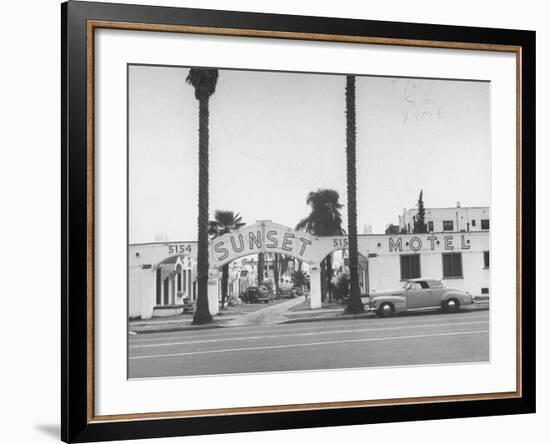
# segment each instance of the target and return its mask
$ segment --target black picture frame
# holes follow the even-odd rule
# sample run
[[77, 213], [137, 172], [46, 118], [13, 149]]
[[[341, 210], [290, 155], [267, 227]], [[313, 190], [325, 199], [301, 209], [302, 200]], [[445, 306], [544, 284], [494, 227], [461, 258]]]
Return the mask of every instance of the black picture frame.
[[[70, 1], [61, 5], [62, 103], [62, 174], [61, 178], [62, 192], [62, 314], [61, 436], [64, 442], [84, 442], [301, 428], [530, 413], [535, 412], [535, 100], [535, 32], [529, 31], [375, 21], [161, 7]], [[90, 249], [90, 221], [93, 215], [90, 198], [90, 160], [87, 148], [90, 143], [88, 94], [87, 81], [91, 74], [88, 62], [90, 55], [87, 44], [91, 20], [116, 22], [200, 27], [338, 36], [367, 37], [383, 41], [438, 42], [436, 46], [451, 47], [457, 43], [483, 45], [504, 45], [516, 47], [521, 60], [517, 70], [521, 79], [520, 104], [519, 164], [517, 195], [509, 198], [516, 199], [520, 211], [518, 239], [521, 254], [517, 263], [521, 279], [516, 290], [524, 296], [518, 309], [520, 364], [519, 381], [521, 388], [519, 396], [504, 396], [493, 399], [448, 400], [409, 403], [389, 402], [384, 405], [341, 407], [302, 410], [298, 407], [279, 411], [243, 411], [227, 415], [204, 415], [189, 417], [158, 417], [109, 420], [94, 418], [90, 382], [93, 366], [89, 358], [93, 335], [93, 317], [90, 310], [90, 286], [93, 290]]]

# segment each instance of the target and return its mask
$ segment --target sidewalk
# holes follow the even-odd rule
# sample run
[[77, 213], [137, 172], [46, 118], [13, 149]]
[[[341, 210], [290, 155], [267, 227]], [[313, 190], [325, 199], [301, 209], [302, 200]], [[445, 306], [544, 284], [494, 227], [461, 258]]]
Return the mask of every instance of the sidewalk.
[[[344, 308], [333, 308], [331, 309], [317, 309], [301, 310], [286, 314], [287, 320], [283, 323], [292, 323], [336, 320], [357, 319], [376, 317], [375, 312], [367, 312], [356, 315], [344, 315]], [[460, 311], [481, 311], [489, 309], [489, 302], [477, 302], [473, 304], [460, 307]], [[427, 310], [414, 311], [419, 314]]]
[[224, 321], [230, 320], [228, 319], [219, 319], [219, 316], [214, 316], [214, 322], [210, 324], [200, 325], [192, 325], [193, 315], [187, 315], [185, 316], [178, 316], [173, 319], [167, 320], [154, 319], [134, 321], [129, 322], [129, 335], [160, 332], [172, 332], [184, 330], [195, 330], [217, 328], [221, 327]]
[[252, 305], [244, 304], [233, 307], [228, 307], [228, 309], [220, 312], [213, 316], [214, 322], [210, 324], [200, 325], [192, 325], [193, 313], [187, 313], [169, 317], [170, 318], [155, 318], [144, 320], [133, 320], [129, 322], [129, 335], [160, 332], [172, 332], [186, 330], [194, 330], [207, 329], [236, 326], [276, 324], [288, 320], [283, 314], [293, 307], [303, 302], [304, 298], [300, 297], [283, 302], [279, 300], [269, 305], [256, 308]]
[[[230, 327], [277, 324], [289, 323], [310, 322], [371, 318], [376, 317], [376, 313], [368, 312], [356, 315], [344, 315], [344, 307], [336, 308], [304, 309], [292, 311], [292, 308], [304, 303], [304, 296], [268, 306], [248, 313], [242, 311], [230, 312], [221, 312], [213, 317], [214, 323], [203, 325], [192, 325], [192, 314], [187, 314], [175, 316], [169, 319], [155, 318], [147, 320], [130, 321], [129, 326], [130, 334], [142, 334], [158, 332], [171, 332], [187, 330], [195, 330]], [[489, 302], [481, 301], [473, 304], [461, 307], [460, 312], [489, 310]], [[418, 315], [424, 311], [415, 311]]]

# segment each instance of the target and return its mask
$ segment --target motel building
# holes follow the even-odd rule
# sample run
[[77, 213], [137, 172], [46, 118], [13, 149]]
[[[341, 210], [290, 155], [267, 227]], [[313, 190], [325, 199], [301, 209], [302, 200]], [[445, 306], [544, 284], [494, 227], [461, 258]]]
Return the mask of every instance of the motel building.
[[[490, 295], [490, 236], [488, 230], [470, 231], [435, 231], [424, 234], [366, 234], [358, 236], [359, 264], [359, 275], [362, 294], [373, 295], [377, 292], [401, 287], [406, 279], [421, 277], [442, 278], [447, 286], [469, 291], [474, 297]], [[321, 308], [321, 263], [327, 255], [347, 249], [349, 239], [345, 236], [316, 237], [270, 221], [259, 221], [254, 224], [212, 240], [209, 245], [209, 265], [208, 298], [211, 315], [218, 313], [221, 296], [220, 286], [222, 265], [234, 263], [238, 265], [230, 266], [230, 294], [239, 291], [239, 286], [244, 282], [250, 284], [250, 278], [255, 272], [254, 267], [240, 258], [260, 253], [280, 253], [302, 260], [310, 276], [310, 292], [309, 301], [312, 308]], [[196, 267], [197, 242], [157, 242], [129, 245], [128, 283], [129, 317], [147, 319], [152, 317], [173, 315], [183, 312], [185, 301], [197, 301]]]

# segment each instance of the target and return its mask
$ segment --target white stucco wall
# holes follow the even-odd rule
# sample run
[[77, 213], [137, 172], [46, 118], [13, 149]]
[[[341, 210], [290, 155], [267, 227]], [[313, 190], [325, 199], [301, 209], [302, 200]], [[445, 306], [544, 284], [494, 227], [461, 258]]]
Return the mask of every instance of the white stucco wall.
[[[416, 253], [420, 255], [420, 263], [421, 277], [443, 278], [443, 263], [442, 254], [453, 252], [462, 254], [462, 278], [455, 278], [443, 279], [447, 286], [469, 291], [473, 296], [481, 296], [481, 288], [489, 288], [490, 294], [490, 269], [484, 268], [484, 251], [490, 251], [490, 238], [488, 232], [462, 233], [449, 233], [445, 232], [419, 235], [372, 236], [360, 243], [360, 253], [362, 245], [370, 251], [369, 264], [369, 283], [371, 292], [381, 291], [401, 287], [403, 283], [401, 279], [400, 258], [401, 254], [411, 254]], [[411, 251], [411, 239], [416, 237], [422, 242], [422, 248], [417, 251]], [[390, 238], [393, 245], [400, 245], [401, 249], [390, 248]], [[375, 248], [379, 251], [374, 258], [372, 252]], [[418, 241], [414, 241], [412, 245], [418, 246]], [[430, 238], [430, 236], [435, 236], [437, 240]]]
[[[402, 286], [399, 255], [415, 253], [421, 256], [421, 274], [425, 277], [442, 278], [443, 270], [441, 254], [447, 252], [462, 252], [463, 279], [446, 279], [447, 285], [469, 291], [473, 296], [481, 295], [481, 288], [490, 288], [490, 270], [483, 268], [483, 251], [490, 251], [490, 232], [484, 232], [411, 234], [401, 235], [359, 235], [358, 240], [358, 252], [368, 259], [369, 288], [371, 292], [381, 291]], [[238, 233], [234, 233], [215, 240], [218, 245], [217, 251], [214, 250], [214, 242], [210, 243], [210, 257], [211, 273], [216, 274], [216, 268], [229, 260], [234, 260], [260, 251], [279, 252], [296, 256], [310, 267], [316, 267], [330, 253], [347, 247], [348, 237], [340, 236], [317, 238], [268, 221], [263, 221], [256, 224], [245, 227]], [[169, 242], [129, 245], [129, 316], [151, 317], [156, 302], [155, 293], [155, 270], [161, 262], [176, 255], [189, 255], [193, 260], [193, 276], [196, 276], [196, 264], [197, 242]], [[240, 241], [230, 241], [232, 237], [241, 235], [249, 246], [247, 233], [259, 233], [262, 237], [262, 247], [258, 248], [256, 244], [237, 252], [233, 250], [233, 244], [240, 246]], [[209, 286], [209, 299], [212, 313], [217, 313], [216, 294], [218, 290], [218, 284], [213, 282]], [[320, 305], [320, 294], [313, 290], [312, 304], [316, 306]], [[270, 249], [270, 243], [278, 245]], [[301, 238], [310, 242], [306, 245]], [[271, 237], [266, 236], [271, 231]]]
[[155, 269], [152, 267], [148, 269], [142, 269], [140, 265], [133, 264], [129, 267], [128, 292], [128, 314], [130, 318], [139, 317], [146, 319], [151, 317], [153, 313], [153, 309], [155, 304], [156, 291]]

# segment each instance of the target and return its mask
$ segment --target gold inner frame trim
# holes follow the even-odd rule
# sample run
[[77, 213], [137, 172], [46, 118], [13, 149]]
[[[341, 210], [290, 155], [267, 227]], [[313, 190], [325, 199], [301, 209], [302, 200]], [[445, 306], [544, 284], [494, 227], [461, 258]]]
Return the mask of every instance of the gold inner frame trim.
[[[170, 418], [180, 418], [285, 412], [398, 405], [520, 398], [522, 394], [522, 347], [522, 313], [521, 309], [522, 297], [521, 279], [522, 275], [521, 261], [522, 253], [522, 214], [521, 210], [522, 194], [522, 135], [521, 131], [522, 115], [521, 101], [522, 95], [522, 50], [521, 46], [477, 43], [388, 38], [258, 30], [124, 22], [118, 21], [88, 20], [87, 25], [87, 423]], [[137, 413], [95, 416], [94, 410], [94, 281], [94, 31], [100, 28], [138, 31], [183, 33], [224, 36], [267, 38], [329, 42], [403, 46], [412, 47], [451, 49], [514, 53], [516, 57], [516, 391], [491, 393], [367, 400], [229, 408]]]

